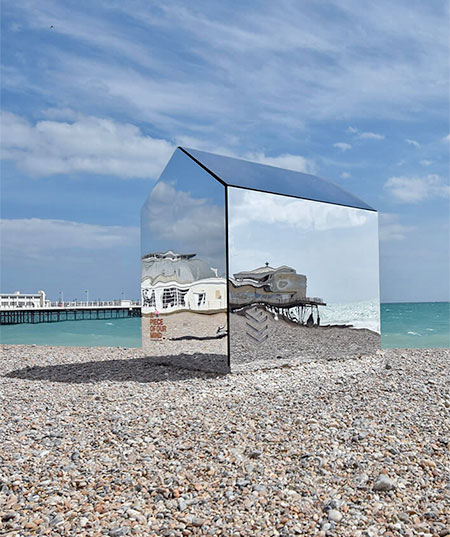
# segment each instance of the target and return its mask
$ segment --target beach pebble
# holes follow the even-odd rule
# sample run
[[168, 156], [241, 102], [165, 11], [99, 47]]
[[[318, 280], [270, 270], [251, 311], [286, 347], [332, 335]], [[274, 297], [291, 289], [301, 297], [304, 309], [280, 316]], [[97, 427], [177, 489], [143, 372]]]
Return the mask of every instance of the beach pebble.
[[343, 517], [342, 513], [339, 511], [335, 509], [330, 509], [328, 512], [328, 519], [336, 523], [341, 521]]
[[188, 519], [189, 526], [190, 525], [196, 527], [200, 527], [204, 525], [206, 521], [204, 519], [194, 516]]
[[125, 527], [117, 527], [109, 530], [108, 535], [111, 537], [121, 537], [128, 534], [129, 532], [129, 528]]
[[354, 483], [357, 488], [364, 488], [367, 484], [369, 480], [369, 476], [365, 473], [361, 473], [356, 476], [355, 477], [353, 480]]
[[389, 491], [395, 488], [395, 484], [387, 475], [383, 474], [381, 474], [378, 478], [374, 484], [373, 489], [374, 491], [378, 491], [382, 492]]

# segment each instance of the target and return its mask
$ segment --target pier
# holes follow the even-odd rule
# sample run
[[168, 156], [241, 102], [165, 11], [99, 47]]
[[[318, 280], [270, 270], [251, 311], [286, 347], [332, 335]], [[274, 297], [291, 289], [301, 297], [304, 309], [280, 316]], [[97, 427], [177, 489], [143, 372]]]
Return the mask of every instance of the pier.
[[18, 308], [14, 307], [0, 308], [0, 325], [48, 323], [53, 322], [85, 320], [103, 320], [136, 317], [141, 317], [141, 307], [140, 302], [128, 300], [119, 300], [115, 301], [51, 303], [43, 307], [26, 307]]

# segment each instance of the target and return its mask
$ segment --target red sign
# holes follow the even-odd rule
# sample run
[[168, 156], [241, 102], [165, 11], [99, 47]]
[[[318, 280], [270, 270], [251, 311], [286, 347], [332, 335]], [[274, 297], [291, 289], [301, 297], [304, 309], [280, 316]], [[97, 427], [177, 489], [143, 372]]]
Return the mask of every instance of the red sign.
[[166, 332], [166, 327], [162, 318], [160, 318], [156, 315], [154, 313], [150, 313], [150, 339], [155, 339], [159, 340], [163, 339], [163, 333]]

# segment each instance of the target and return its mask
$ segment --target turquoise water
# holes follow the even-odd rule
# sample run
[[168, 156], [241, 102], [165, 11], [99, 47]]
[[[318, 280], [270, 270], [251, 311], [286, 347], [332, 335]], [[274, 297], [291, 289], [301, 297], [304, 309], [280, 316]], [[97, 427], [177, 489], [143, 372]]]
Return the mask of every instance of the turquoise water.
[[[87, 321], [73, 321], [37, 324], [8, 325], [0, 327], [0, 343], [11, 344], [63, 345], [72, 346], [106, 346], [141, 347], [140, 318], [119, 319]], [[381, 320], [382, 348], [425, 348], [450, 347], [450, 303], [438, 302], [436, 303], [398, 303], [394, 304], [386, 303], [381, 305]]]
[[450, 302], [427, 302], [425, 303], [385, 303], [381, 305], [381, 324], [382, 348], [450, 348]]
[[99, 320], [81, 320], [34, 324], [4, 325], [0, 327], [0, 342], [10, 344], [62, 345], [67, 346], [100, 346], [141, 347], [141, 318], [125, 318], [123, 319]]

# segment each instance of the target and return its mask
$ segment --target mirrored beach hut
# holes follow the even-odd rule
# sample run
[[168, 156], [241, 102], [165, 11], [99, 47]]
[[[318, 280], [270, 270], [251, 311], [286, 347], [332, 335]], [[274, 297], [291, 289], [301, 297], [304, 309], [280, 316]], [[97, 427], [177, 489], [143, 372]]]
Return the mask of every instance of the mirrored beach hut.
[[327, 180], [307, 174], [185, 148], [177, 148], [144, 204], [141, 214], [141, 265], [142, 343], [150, 360], [182, 367], [225, 373], [243, 365], [259, 367], [270, 364], [321, 358], [329, 359], [374, 352], [379, 346], [380, 317], [379, 312], [378, 222], [376, 211], [366, 203]]

